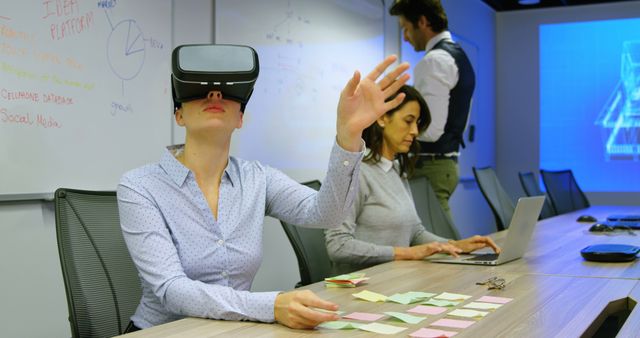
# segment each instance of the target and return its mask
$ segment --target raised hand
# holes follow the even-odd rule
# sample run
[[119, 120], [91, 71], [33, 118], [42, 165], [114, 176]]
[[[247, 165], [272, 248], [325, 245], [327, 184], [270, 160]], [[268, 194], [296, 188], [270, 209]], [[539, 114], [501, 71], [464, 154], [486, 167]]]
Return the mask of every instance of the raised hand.
[[409, 67], [409, 63], [402, 63], [376, 83], [377, 80], [391, 64], [395, 62], [397, 57], [393, 55], [387, 58], [365, 77], [361, 79], [360, 73], [356, 71], [341, 93], [338, 105], [337, 128], [337, 143], [346, 150], [359, 151], [361, 146], [361, 140], [362, 131], [373, 123], [386, 112], [398, 106], [404, 100], [404, 94], [400, 94], [391, 101], [385, 102], [385, 100], [392, 96], [405, 84], [409, 77], [405, 72]]

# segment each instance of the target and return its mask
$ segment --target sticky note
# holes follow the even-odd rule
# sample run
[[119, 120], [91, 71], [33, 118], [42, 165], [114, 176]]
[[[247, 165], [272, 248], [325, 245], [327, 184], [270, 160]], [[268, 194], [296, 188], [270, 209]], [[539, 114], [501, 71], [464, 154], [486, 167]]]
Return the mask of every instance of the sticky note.
[[346, 274], [328, 278], [325, 278], [325, 287], [355, 287], [364, 282], [370, 278], [364, 277], [365, 273], [354, 273], [352, 274]]
[[311, 309], [312, 309], [319, 312], [334, 314], [339, 315], [339, 316], [345, 313], [344, 311], [340, 311], [340, 310], [335, 311], [327, 310], [319, 308], [311, 307]]
[[472, 302], [462, 306], [465, 308], [473, 309], [486, 310], [494, 310], [502, 306], [501, 304], [488, 303], [476, 302]]
[[382, 302], [386, 301], [387, 297], [384, 295], [366, 290], [361, 291], [361, 292], [353, 294], [354, 297], [368, 301], [373, 302]]
[[412, 296], [405, 294], [394, 294], [394, 295], [387, 297], [386, 301], [389, 301], [406, 305], [411, 303], [414, 302], [414, 298]]
[[505, 304], [513, 300], [511, 299], [513, 298], [498, 297], [488, 296], [484, 296], [476, 300], [479, 302], [485, 302], [501, 304]]
[[328, 329], [340, 330], [347, 329], [356, 329], [365, 324], [351, 322], [343, 321], [327, 321], [329, 322], [324, 322], [318, 325], [317, 327]]
[[377, 323], [368, 323], [370, 324], [363, 325], [358, 328], [361, 330], [382, 334], [396, 334], [406, 329], [407, 328], [395, 326]]
[[407, 312], [417, 313], [421, 314], [436, 315], [444, 312], [448, 309], [441, 307], [427, 306], [419, 305], [411, 309], [407, 310]]
[[363, 278], [366, 275], [363, 273], [354, 273], [350, 274], [345, 274], [327, 278], [325, 278], [325, 281], [338, 280], [347, 280]]
[[384, 314], [402, 321], [406, 323], [415, 324], [419, 323], [420, 322], [425, 319], [427, 319], [425, 317], [421, 317], [415, 316], [412, 315], [399, 312], [384, 312]]
[[359, 312], [353, 312], [353, 313], [343, 316], [343, 318], [349, 319], [353, 319], [367, 321], [375, 321], [385, 316], [382, 314], [378, 314]]
[[459, 294], [443, 292], [437, 296], [433, 297], [436, 299], [446, 300], [455, 301], [462, 301], [471, 298], [471, 296]]
[[427, 328], [423, 328], [410, 334], [409, 335], [410, 337], [419, 338], [431, 338], [450, 337], [454, 336], [458, 333], [457, 332], [451, 331], [447, 331], [435, 329]]
[[441, 319], [436, 321], [431, 324], [433, 326], [439, 326], [457, 328], [466, 328], [470, 326], [475, 323], [475, 321], [461, 320], [448, 319], [444, 318], [446, 319]]
[[461, 302], [453, 301], [443, 300], [431, 298], [431, 299], [421, 302], [421, 304], [428, 305], [443, 307], [455, 306], [459, 304]]
[[409, 295], [414, 298], [421, 298], [423, 299], [432, 297], [436, 295], [437, 294], [432, 293], [417, 291], [412, 291], [405, 293], [405, 294]]
[[474, 310], [464, 309], [456, 309], [446, 314], [448, 315], [460, 317], [473, 318], [481, 318], [487, 315], [489, 313], [487, 312]]

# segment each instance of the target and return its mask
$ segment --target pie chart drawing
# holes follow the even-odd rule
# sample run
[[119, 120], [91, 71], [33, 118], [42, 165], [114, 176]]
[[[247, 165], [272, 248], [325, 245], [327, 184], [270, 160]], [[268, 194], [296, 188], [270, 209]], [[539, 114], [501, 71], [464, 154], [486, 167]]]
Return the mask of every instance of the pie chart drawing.
[[119, 22], [112, 30], [107, 41], [107, 56], [110, 67], [115, 74], [122, 80], [130, 80], [136, 77], [143, 67], [145, 58], [145, 42], [143, 34], [135, 20], [128, 19]]

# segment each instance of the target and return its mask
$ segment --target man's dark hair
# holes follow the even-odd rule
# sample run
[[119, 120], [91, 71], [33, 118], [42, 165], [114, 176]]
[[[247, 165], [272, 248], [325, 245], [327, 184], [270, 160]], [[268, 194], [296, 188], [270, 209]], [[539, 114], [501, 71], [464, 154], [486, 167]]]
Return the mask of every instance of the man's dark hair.
[[[405, 97], [402, 103], [397, 107], [387, 112], [386, 115], [390, 117], [407, 103], [412, 101], [416, 101], [420, 108], [420, 115], [418, 121], [418, 129], [420, 134], [427, 128], [431, 121], [431, 117], [429, 109], [421, 94], [412, 86], [404, 85], [391, 97], [386, 100], [387, 102], [394, 99], [400, 93], [404, 93]], [[383, 129], [375, 122], [363, 131], [362, 137], [370, 151], [363, 159], [364, 162], [374, 164], [380, 162], [382, 155]], [[396, 155], [400, 165], [400, 175], [407, 174], [411, 176], [414, 171], [417, 158], [420, 148], [418, 141], [414, 139], [408, 153], [402, 153]]]
[[438, 33], [448, 29], [448, 22], [446, 14], [440, 0], [396, 0], [389, 10], [390, 15], [397, 16], [402, 16], [416, 26], [419, 20], [420, 16], [424, 16], [430, 24], [433, 32]]

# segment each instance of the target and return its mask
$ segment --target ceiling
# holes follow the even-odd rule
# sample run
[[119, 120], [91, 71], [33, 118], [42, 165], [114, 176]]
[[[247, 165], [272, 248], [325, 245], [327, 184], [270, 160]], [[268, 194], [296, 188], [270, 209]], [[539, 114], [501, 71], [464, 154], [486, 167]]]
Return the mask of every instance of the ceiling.
[[539, 0], [540, 3], [528, 5], [520, 4], [520, 2], [531, 2], [531, 0], [481, 0], [497, 11], [506, 11], [519, 10], [543, 8], [556, 7], [562, 7], [578, 5], [585, 5], [603, 3], [630, 1], [638, 1], [636, 0]]

